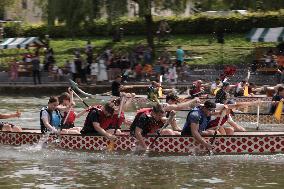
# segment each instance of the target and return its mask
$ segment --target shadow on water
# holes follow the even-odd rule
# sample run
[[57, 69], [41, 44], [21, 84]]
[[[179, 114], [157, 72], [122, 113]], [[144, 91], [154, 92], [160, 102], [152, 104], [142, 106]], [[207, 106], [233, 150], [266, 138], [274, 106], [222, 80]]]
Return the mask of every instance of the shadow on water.
[[239, 155], [231, 156], [225, 155], [203, 156], [170, 156], [147, 154], [141, 155], [137, 155], [133, 153], [101, 152], [83, 152], [57, 149], [53, 147], [37, 149], [27, 146], [13, 147], [4, 145], [0, 145], [1, 152], [0, 159], [1, 170], [0, 177], [0, 184], [3, 186], [13, 183], [12, 186], [17, 187], [61, 188], [84, 187], [132, 188], [188, 188], [192, 187], [197, 188], [217, 188], [221, 187], [226, 188], [248, 188], [263, 187], [267, 188], [284, 186], [284, 182], [282, 178], [284, 159], [284, 154], [272, 155]]

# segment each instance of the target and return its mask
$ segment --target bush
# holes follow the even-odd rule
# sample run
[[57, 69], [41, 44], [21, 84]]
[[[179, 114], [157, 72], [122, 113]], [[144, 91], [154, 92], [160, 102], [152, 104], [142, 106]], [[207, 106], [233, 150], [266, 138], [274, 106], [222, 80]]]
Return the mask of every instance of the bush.
[[[172, 29], [172, 34], [211, 34], [220, 30], [229, 33], [245, 33], [254, 27], [277, 27], [284, 26], [284, 12], [279, 12], [257, 13], [249, 14], [244, 16], [235, 14], [230, 16], [210, 16], [198, 15], [187, 17], [168, 17], [164, 18], [169, 24]], [[29, 25], [21, 26], [18, 24], [7, 24], [5, 27], [5, 37], [26, 36], [35, 36], [44, 37], [47, 33], [53, 38], [57, 38], [72, 37], [70, 30], [64, 26], [56, 26], [49, 28], [45, 25]], [[74, 29], [73, 33], [73, 37], [102, 36], [107, 35], [107, 23], [105, 19], [101, 19], [94, 22], [86, 24]], [[113, 23], [113, 27], [124, 27], [124, 35], [146, 35], [146, 29], [144, 20], [140, 18], [121, 18]], [[154, 19], [154, 33], [157, 29], [161, 18]]]

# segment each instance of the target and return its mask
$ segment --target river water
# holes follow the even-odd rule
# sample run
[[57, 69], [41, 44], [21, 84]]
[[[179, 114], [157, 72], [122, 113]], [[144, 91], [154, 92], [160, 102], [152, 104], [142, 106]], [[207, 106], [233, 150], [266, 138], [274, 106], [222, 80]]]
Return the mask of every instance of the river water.
[[[27, 146], [18, 146], [0, 145], [0, 188], [118, 188], [116, 189], [125, 188], [233, 188], [237, 189], [246, 188], [284, 188], [284, 182], [283, 176], [284, 166], [284, 154], [272, 155], [254, 155], [218, 156], [165, 156], [154, 154], [137, 155], [132, 153], [88, 152], [84, 152], [64, 150], [53, 148], [43, 148], [39, 145]], [[47, 103], [48, 97], [37, 98], [33, 97], [7, 97], [2, 96], [0, 99], [2, 105], [0, 113], [13, 112], [17, 109], [22, 111], [22, 118], [11, 119], [8, 121], [20, 125], [24, 128], [39, 128], [39, 109]], [[126, 116], [133, 120], [134, 113], [127, 112]], [[79, 120], [79, 125], [83, 123], [84, 117]], [[182, 124], [182, 120], [179, 120], [179, 124]], [[83, 109], [82, 105], [78, 110]]]

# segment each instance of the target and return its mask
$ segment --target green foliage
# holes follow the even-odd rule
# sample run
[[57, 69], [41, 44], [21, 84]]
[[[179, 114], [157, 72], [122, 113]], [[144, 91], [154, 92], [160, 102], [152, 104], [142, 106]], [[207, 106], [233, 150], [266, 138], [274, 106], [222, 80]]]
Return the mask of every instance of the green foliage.
[[[237, 15], [232, 15], [228, 17], [224, 17], [220, 16], [216, 17], [200, 15], [188, 17], [176, 17], [158, 18], [154, 19], [154, 31], [157, 29], [160, 19], [166, 19], [172, 29], [172, 35], [179, 34], [211, 34], [221, 29], [228, 33], [245, 33], [254, 27], [277, 27], [284, 26], [284, 11], [280, 12], [256, 13], [245, 16]], [[38, 36], [42, 37], [48, 33], [53, 38], [72, 37], [72, 35], [69, 31], [69, 27], [62, 25], [53, 26], [48, 29], [46, 25], [26, 26], [19, 27], [19, 24], [8, 24], [5, 28], [6, 37], [23, 36], [21, 35], [30, 36]], [[129, 18], [123, 17], [116, 20], [112, 23], [114, 27], [123, 27], [124, 29], [125, 35], [145, 35], [146, 33], [145, 21], [140, 18]], [[106, 34], [107, 20], [101, 19], [87, 25], [81, 24], [73, 31], [73, 35], [79, 37], [100, 36], [105, 36]]]

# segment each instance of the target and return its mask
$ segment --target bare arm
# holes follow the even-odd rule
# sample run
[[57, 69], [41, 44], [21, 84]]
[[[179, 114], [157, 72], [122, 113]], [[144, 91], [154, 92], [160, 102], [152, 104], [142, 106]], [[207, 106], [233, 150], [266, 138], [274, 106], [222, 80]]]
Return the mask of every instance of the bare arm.
[[190, 128], [191, 126], [191, 132], [193, 137], [201, 144], [208, 149], [212, 149], [212, 146], [205, 141], [204, 140], [198, 131], [199, 127], [199, 125], [195, 123], [191, 123]]
[[193, 99], [182, 103], [169, 105], [164, 108], [166, 110], [164, 111], [168, 111], [175, 110], [176, 111], [190, 108], [191, 107], [197, 105], [198, 102], [200, 101], [199, 98], [195, 98]]
[[88, 112], [89, 108], [87, 108], [85, 109], [80, 112], [76, 114], [76, 118], [78, 118], [82, 116], [83, 115]]
[[137, 140], [138, 140], [140, 145], [144, 148], [147, 149], [147, 145], [146, 145], [142, 135], [142, 129], [138, 127], [136, 127], [135, 130], [135, 136]]
[[236, 123], [237, 122], [232, 121], [228, 121], [229, 124], [233, 127], [236, 132], [242, 132], [246, 131], [246, 129]]
[[52, 132], [56, 132], [56, 129], [51, 125], [50, 124], [48, 118], [41, 118], [45, 127], [50, 131]]
[[74, 94], [73, 90], [70, 89], [72, 88], [68, 88], [68, 91], [70, 95], [70, 104], [73, 106], [77, 105], [76, 104], [74, 100], [73, 94]]
[[16, 113], [12, 114], [0, 114], [0, 119], [5, 119], [19, 117], [21, 116], [21, 114], [18, 110]]
[[103, 128], [101, 128], [99, 123], [97, 122], [93, 122], [93, 126], [96, 131], [100, 134], [112, 140], [113, 139], [115, 139], [115, 136], [111, 134], [106, 132]]

